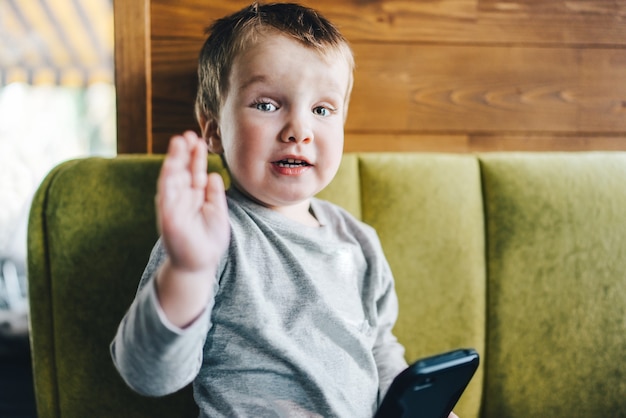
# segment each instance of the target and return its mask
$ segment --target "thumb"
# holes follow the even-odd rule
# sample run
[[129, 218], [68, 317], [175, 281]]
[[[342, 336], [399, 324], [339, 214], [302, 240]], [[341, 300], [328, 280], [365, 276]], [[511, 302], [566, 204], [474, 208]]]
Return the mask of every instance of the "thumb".
[[220, 251], [225, 251], [229, 241], [230, 234], [228, 208], [225, 192], [224, 182], [219, 174], [212, 173], [208, 175], [205, 197], [205, 201], [202, 211], [207, 225], [211, 231], [214, 242]]
[[224, 181], [219, 173], [209, 173], [208, 179], [206, 187], [206, 192], [207, 200], [213, 200], [207, 196], [218, 196], [224, 194]]
[[221, 209], [227, 210], [227, 206], [225, 194], [225, 188], [223, 180], [220, 174], [213, 172], [208, 175], [205, 193], [205, 202], [210, 203], [217, 206], [218, 210]]

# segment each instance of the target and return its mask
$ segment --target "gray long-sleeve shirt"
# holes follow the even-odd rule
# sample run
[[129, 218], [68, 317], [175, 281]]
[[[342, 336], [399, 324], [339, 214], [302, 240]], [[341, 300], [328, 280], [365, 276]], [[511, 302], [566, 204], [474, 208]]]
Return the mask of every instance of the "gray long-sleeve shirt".
[[391, 332], [397, 316], [397, 301], [391, 273], [374, 230], [335, 205], [316, 199], [312, 199], [311, 210], [322, 226], [318, 228], [307, 227], [288, 219], [276, 212], [251, 202], [232, 188], [227, 193], [231, 226], [231, 243], [218, 268], [215, 297], [202, 316], [186, 329], [179, 329], [168, 323], [158, 303], [153, 277], [166, 255], [161, 243], [157, 242], [143, 276], [137, 296], [120, 325], [111, 347], [114, 363], [129, 386], [143, 394], [158, 396], [174, 392], [193, 381], [195, 399], [203, 417], [280, 417], [284, 416], [371, 417], [392, 379], [405, 368], [404, 351]]

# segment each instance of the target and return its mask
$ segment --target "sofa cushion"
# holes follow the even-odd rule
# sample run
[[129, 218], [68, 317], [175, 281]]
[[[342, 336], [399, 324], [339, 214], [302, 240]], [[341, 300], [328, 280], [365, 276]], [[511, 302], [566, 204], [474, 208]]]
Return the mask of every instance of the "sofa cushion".
[[161, 161], [160, 157], [119, 157], [115, 159], [90, 158], [63, 163], [50, 173], [35, 196], [30, 215], [29, 232], [29, 285], [31, 333], [38, 415], [42, 417], [117, 417], [159, 416], [196, 417], [197, 412], [188, 389], [176, 395], [160, 399], [144, 398], [128, 389], [113, 366], [108, 348], [119, 322], [132, 300], [151, 248], [157, 238], [154, 211], [155, 182]]
[[[112, 159], [90, 158], [63, 163], [50, 173], [37, 192], [32, 207], [29, 228], [29, 255], [32, 343], [39, 415], [53, 417], [63, 416], [118, 417], [145, 416], [193, 416], [197, 415], [189, 387], [175, 395], [159, 399], [141, 397], [126, 387], [112, 365], [108, 347], [121, 317], [130, 304], [150, 250], [157, 237], [153, 207], [156, 179], [162, 160], [161, 156], [123, 156]], [[472, 346], [483, 352], [484, 330], [484, 272], [482, 211], [477, 161], [471, 157], [440, 156], [360, 155], [351, 154], [345, 156], [336, 179], [319, 196], [341, 205], [379, 230], [382, 242], [397, 280], [401, 314], [396, 331], [399, 338], [407, 347], [407, 360], [461, 346]], [[457, 409], [466, 417], [477, 416], [481, 385], [480, 371]], [[210, 157], [208, 170], [224, 172], [218, 158]]]
[[484, 184], [488, 250], [488, 352], [486, 370], [485, 410], [488, 417], [589, 417], [618, 416], [623, 411], [626, 388], [624, 331], [626, 327], [626, 153], [558, 154], [506, 154], [484, 155], [480, 157]]
[[[431, 154], [362, 154], [360, 160], [362, 219], [377, 229], [386, 255], [395, 277], [400, 307], [400, 315], [394, 332], [407, 349], [406, 358], [410, 362], [418, 358], [460, 347], [473, 347], [484, 357], [485, 325], [485, 288], [484, 229], [479, 166], [475, 157]], [[478, 416], [482, 392], [482, 370], [478, 370], [455, 411], [465, 418]]]

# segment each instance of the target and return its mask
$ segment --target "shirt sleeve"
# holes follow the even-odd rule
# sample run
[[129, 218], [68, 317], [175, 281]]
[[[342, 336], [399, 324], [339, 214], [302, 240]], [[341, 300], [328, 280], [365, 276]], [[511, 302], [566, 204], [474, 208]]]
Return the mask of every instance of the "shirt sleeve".
[[[209, 313], [200, 315], [197, 320], [188, 327], [181, 329], [170, 323], [159, 305], [154, 278], [159, 267], [166, 257], [159, 241], [154, 248], [140, 284], [137, 294], [128, 311], [122, 320], [110, 348], [112, 358], [115, 366], [126, 383], [138, 393], [150, 396], [161, 396], [178, 391], [192, 381], [199, 371], [202, 361], [202, 349], [210, 324]], [[211, 307], [207, 307], [208, 313]]]
[[395, 377], [408, 366], [404, 356], [405, 352], [404, 348], [398, 341], [392, 331], [398, 316], [398, 302], [391, 271], [386, 261], [383, 256], [383, 277], [380, 295], [376, 302], [378, 317], [377, 335], [375, 344], [373, 350], [373, 354], [377, 365], [379, 376], [379, 401], [381, 401]]

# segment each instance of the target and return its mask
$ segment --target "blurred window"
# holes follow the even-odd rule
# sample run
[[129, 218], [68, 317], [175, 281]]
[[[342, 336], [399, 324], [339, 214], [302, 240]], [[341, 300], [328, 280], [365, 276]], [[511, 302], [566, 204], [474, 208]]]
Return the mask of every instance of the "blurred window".
[[113, 53], [113, 0], [0, 0], [0, 334], [24, 333], [26, 309], [26, 226], [32, 196], [45, 175], [56, 165], [65, 160], [93, 155], [112, 156], [116, 153], [115, 99]]

